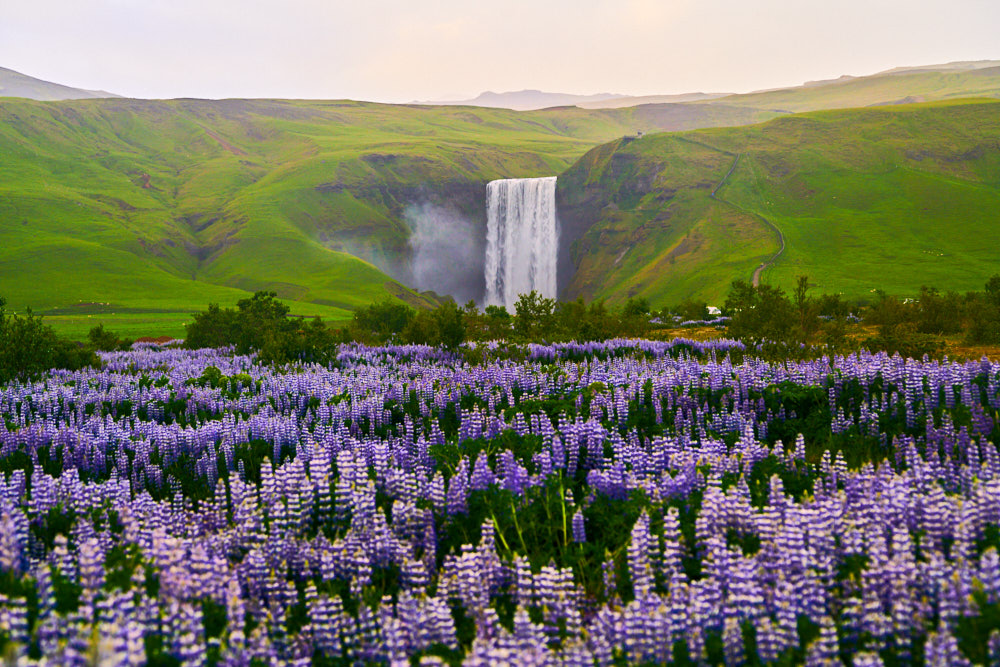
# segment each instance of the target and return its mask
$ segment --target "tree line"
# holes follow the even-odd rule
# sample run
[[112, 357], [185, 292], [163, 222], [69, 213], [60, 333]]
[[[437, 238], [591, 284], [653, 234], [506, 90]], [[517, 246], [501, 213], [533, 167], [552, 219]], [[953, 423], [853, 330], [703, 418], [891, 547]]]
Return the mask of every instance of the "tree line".
[[[631, 298], [618, 308], [603, 301], [557, 301], [534, 292], [520, 295], [513, 312], [493, 304], [480, 309], [474, 301], [461, 306], [446, 298], [435, 310], [417, 310], [389, 298], [356, 310], [350, 322], [332, 327], [318, 318], [293, 317], [274, 292], [260, 291], [227, 309], [212, 303], [187, 325], [186, 348], [233, 346], [238, 354], [255, 352], [262, 361], [279, 364], [297, 361], [325, 363], [335, 357], [339, 345], [346, 342], [424, 344], [454, 349], [469, 341], [505, 340], [514, 343], [606, 340], [611, 338], [655, 336], [683, 321], [703, 321], [709, 318], [706, 302], [690, 300], [654, 311], [646, 298]], [[959, 335], [969, 345], [1000, 345], [1000, 274], [991, 277], [982, 291], [962, 294], [923, 287], [913, 298], [899, 298], [879, 291], [871, 302], [848, 301], [837, 295], [812, 295], [808, 278], [802, 275], [789, 295], [776, 286], [733, 281], [723, 309], [727, 337], [739, 338], [758, 353], [771, 358], [789, 358], [817, 352], [841, 353], [863, 348], [915, 357], [939, 355], [944, 347], [940, 336]], [[77, 369], [100, 363], [96, 352], [128, 348], [132, 343], [99, 325], [91, 329], [86, 342], [74, 342], [60, 336], [29, 309], [24, 315], [7, 311], [5, 300], [0, 296], [0, 383], [37, 377], [51, 368]], [[856, 321], [869, 325], [867, 336], [848, 335]]]

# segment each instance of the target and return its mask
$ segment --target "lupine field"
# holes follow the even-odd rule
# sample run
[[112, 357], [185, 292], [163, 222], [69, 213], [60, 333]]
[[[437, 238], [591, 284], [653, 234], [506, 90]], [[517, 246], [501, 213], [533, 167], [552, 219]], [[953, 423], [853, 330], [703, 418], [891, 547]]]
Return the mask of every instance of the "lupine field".
[[53, 371], [43, 381], [0, 387], [0, 652], [16, 664], [85, 665], [456, 664], [997, 665], [1000, 657], [1000, 364], [915, 360], [869, 354], [774, 364], [757, 360], [736, 341], [616, 342], [515, 347], [492, 344], [459, 355], [434, 348], [342, 346], [335, 363], [276, 369], [224, 350], [189, 351], [145, 345], [105, 356], [103, 370]]

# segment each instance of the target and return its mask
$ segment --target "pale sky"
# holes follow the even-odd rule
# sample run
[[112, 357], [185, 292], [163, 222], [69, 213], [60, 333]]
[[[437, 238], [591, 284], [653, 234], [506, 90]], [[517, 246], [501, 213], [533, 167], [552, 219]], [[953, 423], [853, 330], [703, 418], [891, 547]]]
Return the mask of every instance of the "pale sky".
[[862, 75], [897, 66], [932, 64], [960, 60], [1000, 59], [1000, 0], [524, 0], [490, 3], [468, 0], [37, 0], [1, 0], [0, 5], [0, 65], [39, 78], [81, 88], [102, 89], [132, 97], [240, 97], [345, 98], [394, 102], [469, 98], [487, 89], [498, 92], [527, 89], [583, 94], [606, 92], [640, 95], [694, 92], [739, 92], [790, 85], [847, 74]]

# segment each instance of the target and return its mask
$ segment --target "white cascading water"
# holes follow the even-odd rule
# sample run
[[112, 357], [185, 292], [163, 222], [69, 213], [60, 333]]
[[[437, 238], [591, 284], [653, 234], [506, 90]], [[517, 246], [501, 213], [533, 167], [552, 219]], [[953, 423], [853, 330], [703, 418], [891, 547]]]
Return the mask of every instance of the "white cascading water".
[[557, 294], [557, 272], [558, 234], [555, 203], [556, 177], [494, 180], [487, 184], [487, 239], [485, 263], [486, 305], [502, 305], [512, 312], [519, 295], [535, 290], [545, 297], [554, 298]]

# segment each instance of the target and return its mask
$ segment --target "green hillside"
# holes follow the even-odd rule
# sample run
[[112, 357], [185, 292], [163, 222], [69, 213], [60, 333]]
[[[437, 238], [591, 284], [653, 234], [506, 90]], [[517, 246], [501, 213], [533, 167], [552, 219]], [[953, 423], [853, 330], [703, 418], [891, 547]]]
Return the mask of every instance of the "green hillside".
[[[271, 289], [293, 303], [294, 312], [343, 319], [356, 307], [390, 294], [416, 306], [429, 302], [384, 272], [406, 263], [410, 233], [404, 214], [408, 205], [430, 202], [483, 218], [485, 182], [499, 177], [548, 175], [560, 172], [592, 146], [629, 132], [677, 127], [676, 112], [563, 108], [531, 113], [456, 107], [395, 106], [353, 102], [93, 100], [51, 103], [6, 99], [0, 102], [0, 291], [17, 310], [27, 306], [49, 314], [54, 325], [77, 335], [98, 319], [133, 333], [181, 333], [180, 323], [211, 300], [229, 304], [257, 289]], [[750, 122], [765, 116], [743, 109], [710, 113], [708, 123]]]
[[785, 236], [786, 249], [762, 279], [789, 289], [798, 275], [807, 274], [818, 289], [862, 298], [876, 288], [908, 294], [925, 285], [958, 290], [980, 289], [989, 276], [1000, 271], [1000, 115], [1000, 102], [969, 100], [955, 102], [818, 112], [782, 117], [760, 125], [650, 136], [606, 145], [589, 152], [560, 178], [558, 197], [565, 230], [578, 237], [571, 250], [576, 270], [565, 293], [569, 296], [605, 297], [617, 302], [633, 295], [647, 296], [655, 304], [676, 302], [693, 295], [719, 304], [733, 279], [750, 279], [756, 267], [779, 250], [775, 228]]
[[[976, 247], [965, 252], [966, 233], [993, 238], [979, 227], [994, 217], [997, 106], [981, 102], [942, 106], [903, 105], [866, 110], [791, 116], [790, 110], [921, 97], [947, 97], [970, 91], [991, 95], [1000, 89], [998, 67], [973, 70], [894, 72], [767, 93], [616, 109], [556, 108], [533, 112], [452, 106], [386, 105], [346, 101], [206, 100], [153, 101], [113, 99], [43, 102], [0, 97], [0, 293], [18, 310], [30, 306], [63, 331], [79, 337], [98, 321], [131, 335], [181, 334], [190, 314], [211, 302], [230, 304], [258, 289], [274, 290], [300, 314], [343, 320], [357, 307], [388, 296], [420, 307], [437, 298], [414, 290], [411, 211], [426, 206], [470, 222], [482, 245], [485, 234], [485, 184], [492, 179], [560, 174], [560, 206], [566, 238], [575, 239], [576, 276], [562, 276], [568, 293], [624, 299], [635, 294], [672, 300], [695, 293], [718, 301], [732, 277], [746, 276], [777, 248], [773, 222], [785, 233], [789, 248], [765, 277], [784, 282], [798, 270], [821, 266], [830, 253], [858, 246], [857, 265], [824, 271], [823, 281], [841, 291], [864, 292], [873, 261], [893, 263], [878, 286], [910, 288], [905, 268], [943, 252], [930, 276], [939, 287], [980, 287], [979, 275], [992, 261]], [[464, 285], [482, 281], [482, 248], [472, 247], [467, 256], [445, 256]], [[825, 234], [810, 234], [807, 220], [821, 221]], [[715, 200], [709, 195], [737, 164]], [[667, 129], [677, 134], [626, 138]]]

